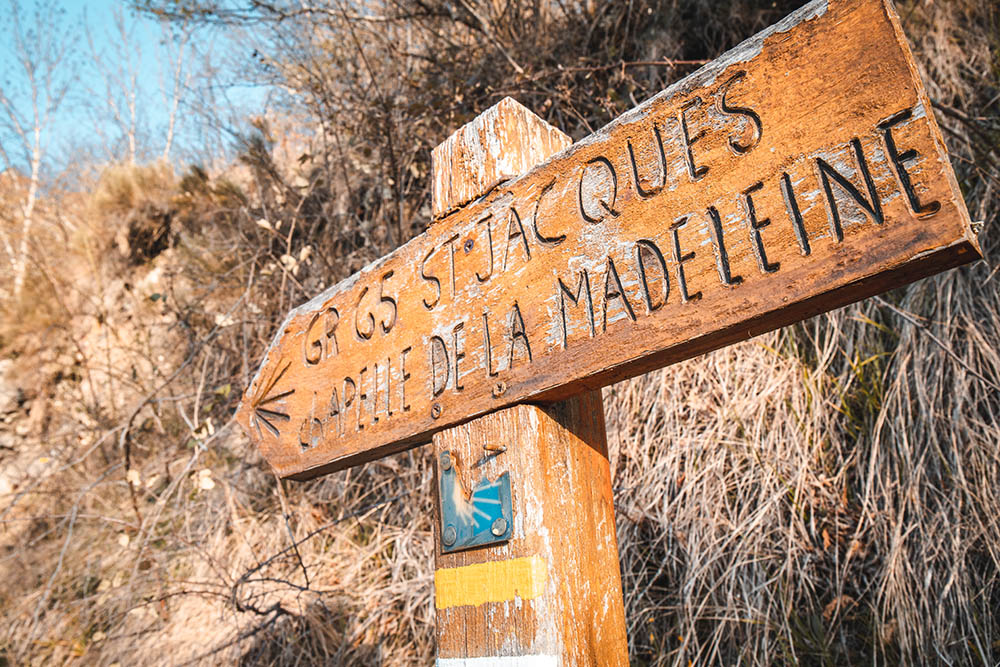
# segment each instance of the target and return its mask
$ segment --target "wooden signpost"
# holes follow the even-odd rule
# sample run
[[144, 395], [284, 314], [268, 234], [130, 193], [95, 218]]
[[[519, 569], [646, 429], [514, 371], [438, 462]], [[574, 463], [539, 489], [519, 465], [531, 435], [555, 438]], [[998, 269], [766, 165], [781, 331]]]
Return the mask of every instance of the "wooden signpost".
[[438, 464], [437, 573], [438, 643], [441, 664], [553, 665], [626, 664], [624, 621], [600, 386], [730, 344], [981, 257], [979, 245], [895, 11], [888, 0], [816, 0], [576, 144], [509, 98], [455, 133], [433, 152], [433, 224], [424, 234], [290, 313], [238, 409], [240, 421], [279, 475], [303, 480], [433, 440]]

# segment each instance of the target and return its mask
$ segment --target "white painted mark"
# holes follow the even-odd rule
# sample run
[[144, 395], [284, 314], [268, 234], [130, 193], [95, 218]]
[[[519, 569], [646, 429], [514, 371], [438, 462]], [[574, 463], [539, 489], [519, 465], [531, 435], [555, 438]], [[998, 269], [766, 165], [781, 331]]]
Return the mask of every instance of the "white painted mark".
[[557, 656], [547, 655], [530, 655], [526, 656], [509, 656], [462, 658], [437, 658], [435, 667], [557, 667], [559, 663]]

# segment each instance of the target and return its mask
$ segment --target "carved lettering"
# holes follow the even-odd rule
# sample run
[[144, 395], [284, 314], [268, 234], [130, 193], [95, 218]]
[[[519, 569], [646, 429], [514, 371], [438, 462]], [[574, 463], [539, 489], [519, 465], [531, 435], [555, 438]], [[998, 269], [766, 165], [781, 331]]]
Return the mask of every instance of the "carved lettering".
[[323, 436], [323, 423], [315, 414], [315, 407], [316, 395], [313, 391], [312, 400], [312, 407], [308, 416], [300, 425], [298, 435], [300, 448], [303, 451], [316, 447], [321, 441]]
[[714, 206], [710, 206], [707, 210], [710, 234], [715, 252], [717, 268], [720, 280], [725, 287], [732, 287], [743, 282], [740, 275], [732, 276], [728, 253], [725, 245], [724, 234], [720, 214]]
[[702, 102], [701, 97], [695, 96], [681, 107], [678, 113], [678, 119], [681, 131], [681, 137], [684, 148], [687, 167], [690, 179], [693, 181], [697, 181], [703, 178], [709, 171], [709, 167], [704, 165], [700, 166], [696, 166], [692, 148], [695, 143], [703, 138], [705, 134], [704, 130], [700, 130], [693, 136], [690, 135], [687, 116], [687, 111], [701, 106]]
[[[303, 338], [303, 356], [304, 362], [308, 367], [317, 365], [324, 359], [338, 355], [338, 346], [336, 336], [336, 328], [339, 323], [340, 316], [336, 308], [330, 307], [325, 310], [317, 311], [310, 321]], [[316, 326], [322, 319], [323, 325], [320, 335], [316, 335]]]
[[322, 317], [324, 311], [317, 311], [313, 316], [303, 338], [303, 360], [305, 365], [312, 366], [319, 364], [324, 355], [324, 337], [315, 338], [312, 333], [315, 325]]
[[744, 204], [746, 209], [747, 223], [750, 234], [751, 246], [761, 273], [773, 273], [781, 267], [779, 262], [769, 264], [760, 231], [770, 224], [770, 218], [758, 220], [755, 206], [752, 196], [754, 192], [760, 191], [763, 187], [763, 183], [759, 182], [743, 191]]
[[717, 107], [720, 112], [727, 115], [742, 117], [750, 121], [749, 127], [751, 131], [750, 139], [743, 141], [733, 136], [728, 137], [728, 145], [734, 154], [740, 156], [749, 152], [760, 143], [763, 133], [762, 123], [758, 113], [748, 108], [731, 105], [727, 100], [727, 96], [733, 84], [746, 78], [746, 71], [739, 71], [722, 84], [717, 100]]
[[502, 270], [507, 271], [509, 253], [512, 240], [519, 239], [522, 243], [526, 261], [531, 259], [530, 250], [520, 217], [515, 208], [511, 206], [508, 213], [507, 226], [507, 238], [503, 257]]
[[839, 209], [832, 188], [832, 183], [836, 183], [840, 189], [850, 196], [868, 215], [876, 224], [881, 224], [884, 219], [880, 201], [877, 192], [862, 151], [862, 147], [859, 139], [855, 138], [850, 141], [858, 166], [868, 191], [869, 199], [865, 198], [853, 183], [822, 158], [816, 158], [816, 164], [822, 186], [825, 193], [831, 232], [838, 243], [843, 241], [843, 229]]
[[489, 323], [488, 318], [488, 314], [485, 310], [482, 315], [483, 321], [483, 336], [484, 358], [484, 366], [487, 372], [487, 377], [494, 377], [499, 373], [493, 369], [492, 362], [492, 345], [490, 337]]
[[365, 374], [368, 370], [367, 365], [359, 371], [358, 384], [358, 400], [356, 404], [356, 430], [364, 430], [364, 424], [361, 418], [368, 396], [365, 390], [364, 378]]
[[627, 140], [627, 150], [629, 157], [633, 179], [637, 193], [642, 199], [648, 199], [659, 193], [665, 187], [667, 175], [667, 165], [664, 147], [662, 137], [659, 129], [654, 123], [653, 128], [653, 132], [659, 159], [659, 168], [660, 176], [659, 183], [647, 187], [642, 184], [634, 151], [631, 140]]
[[[343, 381], [342, 398], [343, 413], [344, 415], [348, 414], [348, 408], [353, 405], [355, 400], [357, 397], [357, 386], [354, 380], [350, 377], [345, 377]], [[351, 392], [347, 392], [349, 388]]]
[[368, 293], [369, 289], [366, 285], [361, 291], [355, 305], [355, 331], [359, 340], [370, 340], [375, 330], [375, 319], [373, 314], [369, 312], [367, 315], [367, 321], [368, 325], [363, 331], [358, 316], [361, 311], [361, 304], [364, 296]]
[[390, 418], [393, 414], [391, 404], [391, 376], [392, 372], [391, 361], [391, 357], [386, 357], [386, 384], [385, 399], [386, 416]]
[[542, 201], [546, 194], [552, 190], [556, 182], [554, 179], [541, 190], [536, 202], [532, 224], [535, 234], [536, 239], [541, 245], [552, 247], [557, 246], [565, 241], [567, 237], [563, 234], [557, 236], [549, 237], [542, 234], [539, 224], [539, 212]]
[[385, 284], [388, 279], [394, 275], [394, 271], [390, 270], [381, 276], [380, 287], [380, 292], [379, 297], [380, 303], [387, 304], [391, 311], [391, 315], [388, 320], [384, 319], [380, 322], [383, 333], [389, 333], [395, 324], [397, 316], [397, 305], [396, 300], [392, 297], [385, 295]]
[[532, 353], [523, 318], [518, 304], [515, 300], [510, 316], [510, 345], [509, 352], [508, 369], [513, 369], [515, 353], [518, 343], [522, 344], [529, 363], [532, 361]]
[[[599, 156], [588, 161], [581, 172], [578, 188], [578, 199], [579, 211], [586, 222], [593, 224], [601, 223], [607, 216], [618, 217], [621, 213], [615, 209], [618, 191], [617, 174], [611, 162], [603, 156]], [[611, 180], [610, 197], [610, 203], [607, 197], [601, 197], [592, 191], [588, 191], [587, 202], [595, 203], [603, 210], [595, 217], [588, 214], [584, 196], [584, 188], [586, 183], [593, 187], [594, 183], [592, 179], [587, 179], [588, 169], [593, 165], [598, 165], [608, 172]]]
[[429, 303], [424, 297], [423, 302], [424, 306], [429, 310], [433, 309], [440, 301], [442, 292], [440, 280], [432, 274], [428, 274], [426, 270], [426, 265], [428, 261], [433, 255], [436, 249], [432, 248], [425, 256], [421, 263], [421, 277], [426, 281], [431, 283], [435, 286], [436, 294], [433, 301]]
[[679, 290], [682, 302], [686, 303], [690, 301], [700, 299], [702, 295], [701, 290], [691, 295], [688, 291], [687, 282], [684, 267], [685, 263], [693, 260], [696, 255], [694, 251], [684, 254], [681, 250], [679, 236], [679, 230], [687, 224], [689, 216], [682, 216], [673, 223], [670, 228], [673, 257], [677, 273]]
[[606, 269], [604, 293], [602, 308], [602, 331], [607, 331], [607, 322], [608, 304], [613, 299], [620, 299], [622, 306], [629, 318], [634, 322], [636, 318], [635, 314], [624, 290], [616, 267], [612, 258], [608, 256], [606, 262]]
[[792, 186], [788, 173], [783, 173], [781, 180], [781, 189], [783, 197], [789, 217], [793, 225], [794, 232], [802, 255], [808, 257], [811, 253], [811, 249], [808, 237], [805, 229], [803, 220]]
[[879, 123], [878, 127], [881, 131], [884, 145], [897, 180], [906, 197], [911, 211], [919, 217], [930, 217], [939, 211], [941, 207], [940, 202], [934, 201], [925, 204], [921, 203], [913, 187], [911, 179], [905, 164], [919, 158], [919, 153], [914, 149], [909, 149], [899, 154], [895, 139], [892, 133], [893, 128], [910, 119], [912, 115], [912, 109], [906, 109]]
[[563, 343], [563, 350], [568, 348], [568, 325], [565, 300], [568, 298], [574, 306], [578, 306], [582, 295], [586, 295], [586, 307], [590, 338], [596, 335], [594, 311], [588, 274], [586, 269], [580, 269], [575, 292], [571, 291], [563, 282], [561, 278], [557, 278], [557, 287], [560, 303], [560, 311], [562, 323]]
[[372, 416], [372, 424], [377, 424], [379, 420], [378, 411], [379, 383], [379, 366], [377, 362], [373, 364], [374, 369], [372, 377], [373, 388], [372, 403], [372, 408], [371, 412]]
[[405, 385], [406, 381], [410, 379], [411, 375], [406, 369], [406, 355], [411, 352], [412, 348], [410, 347], [406, 347], [401, 351], [400, 358], [400, 368], [401, 372], [400, 379], [400, 403], [402, 411], [406, 412], [410, 411], [410, 405], [406, 402]]
[[[450, 362], [446, 342], [439, 336], [435, 335], [430, 338], [430, 347], [431, 391], [433, 398], [442, 394], [447, 386], [448, 380], [450, 373]], [[443, 365], [443, 370], [439, 372], [439, 365]]]
[[456, 250], [455, 242], [459, 240], [459, 235], [455, 234], [446, 241], [446, 244], [449, 248], [449, 261], [451, 284], [451, 292], [452, 298], [454, 298], [457, 290], [456, 281], [455, 256]]
[[[667, 302], [670, 284], [668, 271], [665, 259], [659, 248], [653, 241], [646, 239], [639, 239], [635, 245], [635, 257], [636, 269], [639, 275], [644, 300], [648, 315], [662, 308]], [[662, 292], [658, 300], [654, 300], [649, 286], [649, 268], [646, 260], [650, 257], [655, 260], [659, 273]]]
[[487, 214], [476, 222], [476, 227], [485, 222], [485, 232], [488, 242], [489, 270], [486, 275], [482, 275], [476, 270], [476, 279], [481, 283], [486, 281], [493, 275], [494, 267], [494, 247], [492, 237], [491, 224], [492, 214]]
[[335, 419], [336, 424], [335, 431], [336, 435], [343, 435], [343, 425], [341, 419], [341, 407], [338, 398], [338, 392], [336, 387], [334, 387], [331, 396], [328, 406], [329, 406], [329, 419]]
[[[524, 402], [553, 401], [707, 351], [979, 257], [981, 250], [944, 156], [931, 108], [916, 79], [896, 18], [879, 2], [812, 2], [780, 29], [743, 46], [741, 51], [655, 96], [591, 136], [517, 176], [517, 167], [567, 142], [553, 132], [512, 161], [503, 126], [476, 132], [501, 141], [483, 151], [440, 149], [436, 165], [470, 173], [434, 173], [434, 221], [417, 237], [298, 307], [286, 319], [240, 407], [239, 419], [281, 475], [304, 479], [402, 449], [492, 410]], [[506, 103], [479, 123], [528, 122], [517, 137], [539, 137], [529, 119]], [[837, 62], [836, 81], [823, 76], [822, 63]], [[879, 53], [876, 61], [843, 57], [847, 53]], [[788, 64], [819, 67], [816, 76]]]

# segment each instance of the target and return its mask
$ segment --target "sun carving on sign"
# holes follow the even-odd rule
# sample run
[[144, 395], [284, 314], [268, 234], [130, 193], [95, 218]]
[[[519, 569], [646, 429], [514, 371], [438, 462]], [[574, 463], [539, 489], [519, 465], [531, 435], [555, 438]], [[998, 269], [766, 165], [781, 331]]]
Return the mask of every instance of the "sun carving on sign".
[[294, 388], [276, 393], [271, 393], [290, 366], [290, 361], [279, 368], [276, 368], [267, 381], [261, 383], [260, 388], [255, 394], [251, 402], [252, 409], [249, 421], [251, 428], [255, 428], [259, 437], [263, 437], [262, 426], [276, 438], [281, 434], [275, 422], [285, 422], [290, 421], [290, 414], [280, 411], [285, 407], [273, 405], [296, 392]]
[[484, 476], [474, 489], [470, 497], [467, 500], [459, 483], [452, 486], [452, 493], [455, 510], [455, 514], [464, 524], [475, 523], [474, 533], [479, 533], [490, 528], [492, 524], [501, 514], [500, 484], [499, 480], [490, 483]]

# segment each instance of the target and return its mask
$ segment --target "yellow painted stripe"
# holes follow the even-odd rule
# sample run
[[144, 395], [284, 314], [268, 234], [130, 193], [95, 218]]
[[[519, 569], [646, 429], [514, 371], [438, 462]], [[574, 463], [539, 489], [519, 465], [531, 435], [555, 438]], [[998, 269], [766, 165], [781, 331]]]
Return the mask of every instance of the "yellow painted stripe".
[[435, 571], [435, 598], [437, 610], [460, 606], [478, 606], [487, 602], [500, 602], [512, 600], [516, 597], [527, 600], [535, 599], [544, 592], [548, 573], [547, 562], [538, 555], [528, 557], [470, 565], [456, 568], [445, 568]]

